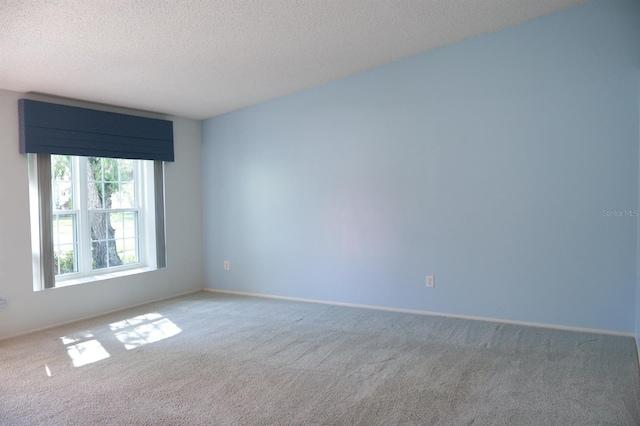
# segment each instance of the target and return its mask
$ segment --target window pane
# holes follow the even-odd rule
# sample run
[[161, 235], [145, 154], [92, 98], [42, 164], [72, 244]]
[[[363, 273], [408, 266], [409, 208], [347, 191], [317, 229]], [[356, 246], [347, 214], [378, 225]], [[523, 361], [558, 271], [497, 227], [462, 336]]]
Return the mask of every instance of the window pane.
[[88, 190], [88, 209], [132, 208], [136, 206], [134, 182], [134, 160], [116, 159], [90, 157], [88, 163], [88, 173], [89, 177]]
[[123, 238], [123, 226], [124, 228], [123, 222], [124, 212], [119, 212], [117, 213], [110, 213], [109, 216], [110, 224], [114, 232], [109, 236], [110, 239], [119, 238]]
[[122, 237], [125, 238], [138, 237], [137, 222], [137, 212], [128, 212], [123, 214], [123, 227], [124, 225]]
[[123, 260], [124, 264], [139, 263], [138, 252], [138, 238], [128, 238], [124, 240], [121, 257]]
[[109, 222], [115, 232], [108, 237], [118, 239], [130, 237], [138, 237], [137, 212], [133, 212], [121, 212], [109, 213]]
[[72, 245], [62, 245], [59, 249], [54, 252], [55, 264], [57, 268], [56, 275], [72, 273], [77, 271], [77, 267], [75, 255], [75, 247]]
[[71, 157], [69, 156], [51, 155], [52, 197], [52, 204], [53, 210], [66, 210], [73, 209], [73, 205], [72, 168]]
[[108, 237], [111, 248], [115, 247], [117, 258], [112, 254], [109, 260], [110, 265], [114, 267], [114, 262], [122, 262], [118, 264], [130, 264], [139, 262], [138, 249], [138, 217], [137, 212], [117, 212], [109, 214], [109, 218], [113, 231]]
[[131, 208], [135, 207], [135, 196], [134, 185], [131, 181], [130, 183], [122, 183], [120, 187], [120, 208]]
[[119, 180], [118, 165], [121, 160], [112, 158], [101, 158], [102, 162], [103, 170], [103, 180], [106, 182], [116, 182]]
[[51, 164], [52, 180], [63, 181], [71, 181], [72, 177], [71, 166], [71, 156], [53, 155], [51, 157]]
[[124, 213], [121, 212], [117, 213], [103, 213], [91, 214], [92, 238], [92, 259], [93, 269], [98, 269], [122, 265], [123, 263], [118, 253], [115, 241], [115, 238], [119, 237], [118, 233], [122, 233]]
[[89, 179], [94, 181], [98, 181], [100, 182], [104, 180], [102, 176], [102, 159], [98, 157], [89, 157], [87, 163], [88, 161], [88, 169], [89, 167], [88, 173]]
[[68, 273], [77, 272], [77, 246], [76, 218], [75, 214], [68, 214], [66, 215], [53, 215], [52, 221], [54, 260], [54, 274], [59, 275]]
[[102, 160], [101, 158], [93, 157], [89, 157], [87, 161], [87, 173], [88, 177], [87, 192], [88, 209], [100, 209], [104, 208], [105, 192], [103, 175]]
[[108, 256], [107, 261], [108, 259], [109, 267], [110, 267], [122, 265], [123, 263], [121, 259], [118, 254], [117, 249], [116, 241], [114, 240], [108, 240], [107, 242]]
[[132, 160], [120, 160], [120, 181], [122, 182], [126, 182], [133, 181], [133, 175], [134, 161]]
[[138, 247], [138, 243], [139, 237], [138, 233], [137, 212], [116, 212], [112, 213], [91, 213], [92, 238], [92, 261], [93, 269], [99, 269], [117, 266], [139, 262]]
[[114, 208], [118, 208], [118, 201], [117, 201], [119, 185], [117, 182], [105, 182], [103, 186], [103, 200], [104, 208], [107, 209]]
[[54, 181], [52, 184], [52, 192], [53, 210], [68, 210], [73, 208], [72, 197], [72, 186], [71, 182], [60, 182]]
[[89, 181], [87, 184], [87, 204], [89, 209], [100, 209], [104, 208], [104, 203], [103, 199], [104, 195], [104, 184], [101, 182], [97, 182]]
[[90, 215], [91, 227], [91, 235], [92, 241], [101, 240], [105, 240], [107, 237], [107, 219], [108, 215], [105, 213], [93, 213]]
[[100, 269], [108, 267], [107, 244], [105, 240], [100, 241], [96, 241], [92, 242], [92, 269]]
[[54, 245], [69, 244], [73, 244], [75, 241], [75, 215], [54, 215], [52, 221], [54, 233], [53, 237]]

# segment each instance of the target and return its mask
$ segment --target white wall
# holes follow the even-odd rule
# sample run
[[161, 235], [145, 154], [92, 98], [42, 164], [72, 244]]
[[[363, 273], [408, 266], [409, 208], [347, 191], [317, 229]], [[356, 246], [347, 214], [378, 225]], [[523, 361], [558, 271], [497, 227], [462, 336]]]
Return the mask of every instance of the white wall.
[[[202, 242], [201, 174], [200, 169], [201, 134], [199, 121], [150, 114], [127, 110], [0, 90], [0, 295], [8, 300], [7, 308], [0, 309], [0, 339], [10, 336], [151, 301], [198, 290], [203, 287]], [[27, 98], [172, 120], [174, 125], [175, 162], [165, 164], [165, 191], [168, 267], [162, 270], [85, 284], [34, 292], [32, 281], [27, 156], [18, 153], [18, 98]]]

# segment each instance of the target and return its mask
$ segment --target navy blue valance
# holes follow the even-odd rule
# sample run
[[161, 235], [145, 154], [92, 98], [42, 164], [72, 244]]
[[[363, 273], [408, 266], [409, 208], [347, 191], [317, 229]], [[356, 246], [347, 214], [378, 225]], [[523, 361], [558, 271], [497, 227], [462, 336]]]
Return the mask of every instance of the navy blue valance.
[[19, 99], [20, 153], [32, 153], [89, 156], [167, 161], [174, 161], [173, 130], [173, 122], [169, 121], [81, 108], [24, 99]]

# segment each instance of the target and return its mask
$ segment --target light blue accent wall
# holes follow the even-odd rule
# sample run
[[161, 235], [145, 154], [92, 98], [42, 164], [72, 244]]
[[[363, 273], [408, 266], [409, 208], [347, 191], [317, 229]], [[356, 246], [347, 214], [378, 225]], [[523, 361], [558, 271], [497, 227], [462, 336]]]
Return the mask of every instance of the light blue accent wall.
[[[205, 277], [208, 288], [627, 332], [635, 332], [637, 218], [624, 213], [638, 208], [639, 111], [637, 78], [640, 67], [640, 1], [605, 1], [587, 4], [364, 72], [344, 79], [206, 120], [203, 124], [203, 181]], [[435, 275], [436, 289], [426, 289], [425, 275]], [[230, 260], [231, 269], [224, 272], [223, 261]]]

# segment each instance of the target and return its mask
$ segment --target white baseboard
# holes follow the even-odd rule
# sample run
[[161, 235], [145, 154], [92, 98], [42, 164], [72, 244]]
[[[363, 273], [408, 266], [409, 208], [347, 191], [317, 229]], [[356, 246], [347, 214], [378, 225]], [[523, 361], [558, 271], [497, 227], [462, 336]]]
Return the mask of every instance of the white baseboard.
[[377, 310], [393, 312], [444, 317], [510, 324], [571, 331], [603, 334], [636, 338], [635, 333], [621, 332], [608, 330], [584, 328], [541, 323], [526, 322], [492, 318], [453, 314], [417, 310], [358, 304], [331, 301], [290, 297], [265, 294], [204, 288], [204, 291], [218, 293], [284, 300], [300, 302], [315, 303], [338, 306]]
[[48, 330], [56, 327], [70, 324], [81, 321], [95, 318], [142, 306], [192, 294], [202, 291], [204, 289], [197, 289], [178, 294], [160, 298], [136, 304], [130, 305], [112, 310], [101, 312], [96, 314], [61, 322], [52, 324], [45, 327], [38, 328], [6, 336], [0, 337], [0, 341], [18, 337], [37, 332]]

